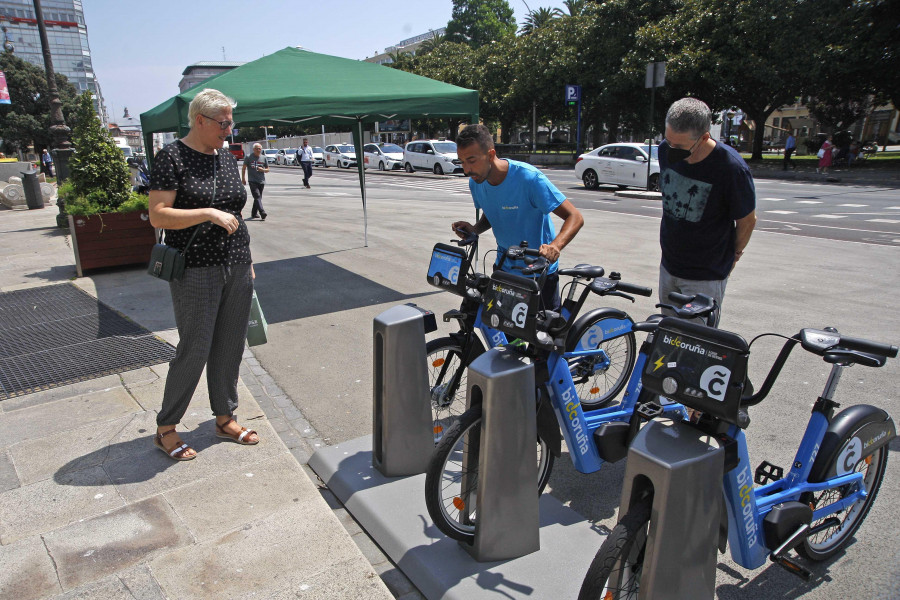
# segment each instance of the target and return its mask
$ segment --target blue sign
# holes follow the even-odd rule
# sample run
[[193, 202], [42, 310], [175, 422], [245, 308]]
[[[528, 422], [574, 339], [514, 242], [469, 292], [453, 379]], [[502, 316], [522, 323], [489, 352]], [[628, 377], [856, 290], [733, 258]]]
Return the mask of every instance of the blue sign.
[[571, 105], [581, 100], [581, 85], [565, 85], [565, 101], [567, 105]]

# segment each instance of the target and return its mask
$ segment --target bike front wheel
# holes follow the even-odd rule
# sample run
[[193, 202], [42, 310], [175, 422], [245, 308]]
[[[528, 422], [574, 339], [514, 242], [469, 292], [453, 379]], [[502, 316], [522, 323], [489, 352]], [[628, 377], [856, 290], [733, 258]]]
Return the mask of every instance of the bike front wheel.
[[637, 600], [646, 548], [648, 528], [651, 510], [652, 498], [646, 497], [633, 506], [614, 528], [598, 551], [588, 570], [577, 600]]
[[[474, 539], [477, 515], [478, 466], [482, 418], [482, 410], [480, 405], [465, 411], [446, 433], [437, 446], [428, 467], [425, 483], [426, 505], [432, 520], [439, 530], [452, 539], [472, 543]], [[545, 442], [537, 438], [538, 496], [542, 493], [548, 482], [554, 459]]]
[[594, 410], [611, 405], [627, 384], [632, 372], [636, 358], [636, 343], [634, 333], [630, 332], [610, 339], [602, 340], [602, 329], [604, 318], [600, 318], [585, 328], [576, 348], [580, 350], [593, 350], [602, 349], [610, 361], [606, 365], [602, 355], [576, 357], [569, 360], [570, 372], [584, 411]]
[[[828, 559], [850, 543], [852, 537], [864, 520], [873, 503], [884, 477], [888, 455], [888, 446], [882, 446], [873, 453], [861, 459], [855, 467], [855, 471], [863, 473], [867, 495], [842, 511], [825, 517], [811, 524], [811, 528], [815, 528], [831, 518], [837, 518], [833, 525], [806, 538], [797, 549], [798, 553], [811, 560], [818, 561]], [[801, 496], [801, 502], [808, 504], [815, 510], [829, 505], [856, 491], [855, 486], [843, 486], [814, 493], [808, 493]]]
[[[446, 432], [466, 409], [467, 371], [462, 359], [464, 350], [451, 337], [443, 337], [429, 341], [426, 346], [427, 365], [430, 399], [433, 421], [433, 431], [435, 443], [439, 442]], [[475, 343], [481, 343], [476, 338]]]

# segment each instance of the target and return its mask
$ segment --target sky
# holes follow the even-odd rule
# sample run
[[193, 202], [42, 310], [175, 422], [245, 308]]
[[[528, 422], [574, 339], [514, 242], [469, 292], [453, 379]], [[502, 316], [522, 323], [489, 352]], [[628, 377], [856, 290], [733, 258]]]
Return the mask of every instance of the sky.
[[[223, 61], [248, 62], [290, 46], [301, 46], [314, 52], [360, 60], [377, 54], [405, 39], [446, 26], [452, 11], [452, 0], [153, 0], [82, 0], [94, 70], [100, 84], [110, 119], [114, 122], [123, 115], [125, 107], [134, 118], [180, 92], [177, 86], [186, 67], [201, 61]], [[561, 0], [508, 0], [520, 25], [529, 11], [543, 6], [565, 10]]]

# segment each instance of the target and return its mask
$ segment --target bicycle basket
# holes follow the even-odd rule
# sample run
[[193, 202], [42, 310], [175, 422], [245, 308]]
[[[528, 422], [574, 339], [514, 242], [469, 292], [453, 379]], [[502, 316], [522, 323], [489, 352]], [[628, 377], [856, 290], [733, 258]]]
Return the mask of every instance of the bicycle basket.
[[461, 248], [439, 243], [434, 246], [427, 274], [427, 282], [434, 286], [451, 292], [461, 296], [465, 295], [465, 277], [469, 268], [466, 251]]
[[749, 356], [749, 346], [741, 336], [673, 317], [666, 317], [660, 323], [655, 335], [653, 348], [642, 375], [642, 383], [648, 390], [733, 424], [739, 424], [738, 412], [746, 375]]
[[495, 271], [491, 277], [490, 284], [483, 296], [482, 303], [484, 307], [483, 320], [491, 327], [507, 334], [510, 339], [517, 338], [533, 343], [537, 342], [536, 333], [536, 316], [541, 304], [540, 289], [536, 280], [510, 274], [503, 271]]

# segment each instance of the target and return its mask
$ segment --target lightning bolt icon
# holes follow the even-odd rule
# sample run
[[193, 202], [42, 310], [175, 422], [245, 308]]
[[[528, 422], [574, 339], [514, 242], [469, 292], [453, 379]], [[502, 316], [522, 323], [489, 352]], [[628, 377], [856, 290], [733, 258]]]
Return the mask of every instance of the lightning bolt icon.
[[663, 366], [665, 357], [663, 354], [658, 360], [654, 362], [655, 367], [654, 372]]
[[487, 307], [487, 309], [490, 311], [493, 305], [493, 299], [492, 299], [488, 302]]

